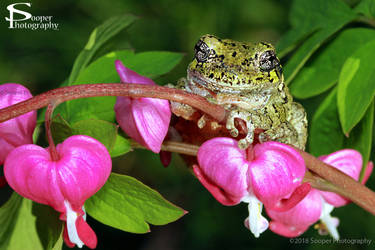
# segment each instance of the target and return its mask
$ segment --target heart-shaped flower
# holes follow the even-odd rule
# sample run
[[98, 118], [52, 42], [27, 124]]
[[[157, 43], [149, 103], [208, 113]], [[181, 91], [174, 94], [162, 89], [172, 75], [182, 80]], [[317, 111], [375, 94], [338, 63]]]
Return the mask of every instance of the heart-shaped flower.
[[[150, 98], [142, 98], [118, 97], [114, 108], [116, 113], [116, 119], [123, 130], [133, 139], [142, 145], [154, 152], [159, 154], [161, 147], [161, 145], [168, 131], [169, 124], [171, 119], [171, 113], [169, 101], [160, 99]], [[115, 63], [117, 71], [123, 83], [154, 85], [156, 84], [149, 78], [142, 76], [126, 67], [118, 59]]]
[[199, 148], [198, 155], [198, 164], [193, 167], [195, 174], [200, 181], [211, 193], [218, 201], [225, 205], [235, 205], [242, 201], [243, 202], [249, 203], [249, 217], [244, 223], [257, 238], [268, 226], [268, 222], [261, 214], [263, 204], [276, 210], [285, 210], [297, 204], [307, 194], [310, 189], [309, 184], [301, 185], [302, 180], [305, 173], [305, 166], [304, 161], [298, 152], [289, 146], [278, 142], [267, 142], [250, 147], [246, 150], [242, 150], [238, 148], [238, 142], [230, 138], [219, 137], [207, 141]]
[[[4, 163], [6, 157], [10, 151], [19, 146], [25, 144], [33, 144], [32, 135], [36, 125], [36, 121], [37, 115], [36, 111], [32, 111], [22, 115], [4, 122], [0, 123], [0, 166]], [[20, 84], [12, 83], [8, 83], [0, 85], [0, 109], [5, 108], [12, 105], [26, 100], [32, 97], [32, 96], [28, 89]]]
[[[321, 224], [319, 226], [321, 232], [330, 233], [333, 238], [337, 240], [340, 238], [337, 229], [339, 222], [338, 218], [330, 216], [330, 214], [335, 207], [339, 207], [347, 204], [350, 201], [339, 195], [334, 193], [315, 189], [312, 189], [305, 198], [294, 207], [287, 211], [281, 212], [266, 208], [267, 214], [271, 217], [270, 230], [280, 235], [287, 237], [297, 237], [303, 233], [313, 224], [320, 220]], [[362, 157], [359, 152], [351, 149], [344, 149], [325, 156], [318, 157], [319, 159], [328, 164], [343, 172], [358, 181], [362, 165]], [[364, 184], [371, 174], [373, 167], [373, 163], [369, 161], [362, 183]]]
[[66, 221], [64, 232], [64, 239], [68, 246], [74, 246], [74, 244], [80, 247], [84, 244], [91, 248], [95, 248], [97, 243], [96, 235], [84, 220], [85, 214], [83, 207], [85, 201], [99, 190], [104, 185], [110, 174], [111, 170], [111, 158], [105, 146], [91, 137], [80, 135], [70, 137], [56, 147], [59, 158], [57, 161], [52, 161], [49, 150], [33, 144], [23, 145], [13, 150], [8, 156], [4, 165], [4, 174], [10, 186], [18, 193], [23, 196], [36, 202], [51, 206], [56, 210], [61, 213], [60, 219]]

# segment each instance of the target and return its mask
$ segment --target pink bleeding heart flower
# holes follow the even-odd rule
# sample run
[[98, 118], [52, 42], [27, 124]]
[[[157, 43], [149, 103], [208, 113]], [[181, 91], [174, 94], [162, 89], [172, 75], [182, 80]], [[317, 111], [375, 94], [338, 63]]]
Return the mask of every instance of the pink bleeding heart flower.
[[52, 161], [49, 150], [32, 144], [19, 146], [9, 154], [4, 165], [4, 174], [10, 186], [18, 193], [23, 196], [36, 202], [48, 205], [61, 213], [60, 219], [66, 221], [63, 235], [65, 241], [68, 246], [72, 247], [76, 245], [81, 248], [84, 244], [91, 248], [95, 248], [97, 243], [97, 239], [94, 232], [85, 221], [85, 213], [83, 207], [84, 203], [89, 197], [93, 195], [104, 185], [110, 174], [111, 170], [111, 158], [105, 146], [91, 137], [80, 135], [70, 137], [56, 147], [57, 152], [59, 157], [58, 161]]
[[[321, 233], [328, 231], [334, 239], [339, 240], [339, 235], [337, 228], [339, 222], [338, 218], [330, 216], [330, 214], [335, 207], [343, 206], [349, 202], [346, 198], [331, 192], [321, 191], [316, 189], [312, 189], [309, 193], [303, 200], [290, 210], [282, 212], [274, 211], [266, 207], [267, 214], [269, 215], [272, 220], [270, 223], [270, 229], [277, 234], [287, 237], [297, 237], [303, 233], [313, 224], [320, 220], [321, 222]], [[318, 157], [324, 162], [336, 168], [350, 176], [354, 179], [358, 181], [362, 165], [362, 157], [360, 153], [354, 150], [349, 149], [345, 149], [333, 153], [329, 155]], [[367, 166], [365, 175], [362, 182], [365, 183], [371, 174], [373, 167], [372, 162], [369, 162]]]
[[[4, 122], [0, 123], [0, 165], [2, 165], [10, 151], [19, 146], [25, 144], [33, 144], [32, 136], [36, 125], [37, 114], [35, 110], [30, 112], [22, 115]], [[26, 87], [19, 84], [13, 83], [6, 83], [1, 85], [0, 86], [0, 109], [5, 108], [12, 105], [26, 100], [33, 97], [30, 92]]]
[[282, 211], [294, 206], [307, 194], [310, 189], [309, 183], [301, 186], [301, 182], [305, 173], [305, 166], [304, 161], [298, 152], [289, 146], [276, 142], [266, 142], [244, 150], [238, 149], [238, 142], [234, 139], [221, 137], [209, 140], [202, 144], [198, 152], [198, 165], [193, 166], [194, 173], [200, 181], [216, 199], [224, 205], [235, 205], [242, 201], [249, 204], [249, 216], [245, 223], [256, 238], [268, 228], [268, 221], [261, 215], [263, 203], [274, 209]]
[[[171, 117], [171, 113], [169, 101], [160, 99], [150, 98], [117, 97], [117, 100], [114, 108], [116, 113], [116, 118], [121, 128], [133, 139], [142, 145], [154, 152], [159, 153], [161, 149], [161, 145], [167, 133]], [[130, 83], [138, 84], [155, 85], [155, 83], [150, 79], [140, 75], [124, 66], [121, 61], [117, 60], [115, 63], [117, 71], [120, 77], [122, 82], [127, 84]]]

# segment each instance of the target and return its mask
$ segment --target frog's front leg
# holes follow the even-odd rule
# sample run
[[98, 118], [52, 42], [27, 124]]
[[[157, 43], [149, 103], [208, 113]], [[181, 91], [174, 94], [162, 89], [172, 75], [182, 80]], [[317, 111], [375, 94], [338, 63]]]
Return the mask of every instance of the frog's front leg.
[[244, 149], [245, 149], [250, 146], [253, 142], [254, 138], [254, 132], [255, 128], [251, 118], [251, 113], [247, 111], [238, 109], [233, 109], [235, 110], [231, 110], [227, 118], [226, 124], [226, 128], [230, 131], [231, 136], [236, 137], [240, 134], [238, 130], [235, 126], [235, 119], [238, 118], [242, 120], [246, 123], [247, 131], [246, 137], [240, 140], [239, 140], [238, 144], [239, 148]]
[[[191, 120], [193, 116], [194, 113], [198, 111], [197, 110], [189, 105], [173, 101], [171, 101], [171, 112], [177, 116], [184, 118], [186, 120]], [[166, 87], [178, 89], [186, 90], [185, 86], [186, 84], [186, 78], [181, 78], [177, 83], [177, 85], [169, 84], [166, 85]]]

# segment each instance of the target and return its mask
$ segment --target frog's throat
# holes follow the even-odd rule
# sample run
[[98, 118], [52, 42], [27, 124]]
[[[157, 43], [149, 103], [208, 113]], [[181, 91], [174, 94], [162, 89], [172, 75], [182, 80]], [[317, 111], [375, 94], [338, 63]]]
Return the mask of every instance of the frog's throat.
[[[213, 80], [209, 78], [203, 76], [199, 73], [195, 71], [188, 71], [187, 77], [187, 81], [194, 85], [203, 87], [212, 91], [216, 93], [239, 94], [243, 94], [246, 92], [251, 92], [255, 90], [259, 89], [259, 85], [255, 84], [237, 85], [234, 86], [224, 82], [220, 81]], [[279, 85], [274, 83], [276, 82], [265, 82], [263, 83], [262, 84], [262, 88], [265, 89], [270, 89], [275, 88]]]

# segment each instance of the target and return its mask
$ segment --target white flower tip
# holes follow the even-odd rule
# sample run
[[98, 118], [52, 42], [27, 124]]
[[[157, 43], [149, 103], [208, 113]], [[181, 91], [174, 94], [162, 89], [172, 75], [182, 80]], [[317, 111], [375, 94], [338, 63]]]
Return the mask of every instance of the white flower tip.
[[263, 204], [254, 196], [250, 196], [249, 199], [249, 207], [248, 205], [249, 212], [249, 216], [245, 221], [245, 225], [251, 232], [254, 236], [254, 237], [258, 238], [259, 237], [261, 233], [268, 229], [269, 225], [269, 223], [267, 219], [262, 216], [262, 210]]
[[339, 224], [339, 219], [330, 215], [334, 207], [335, 206], [333, 206], [325, 202], [323, 202], [323, 208], [322, 213], [320, 219], [322, 223], [325, 227], [328, 232], [335, 240], [339, 240], [339, 234], [337, 228]]
[[67, 229], [69, 240], [77, 246], [77, 247], [82, 248], [84, 244], [80, 238], [79, 238], [76, 226], [76, 222], [77, 218], [78, 217], [76, 212], [72, 210], [70, 203], [68, 201], [64, 201], [65, 206], [66, 210], [66, 215], [67, 219], [66, 221], [67, 225]]

